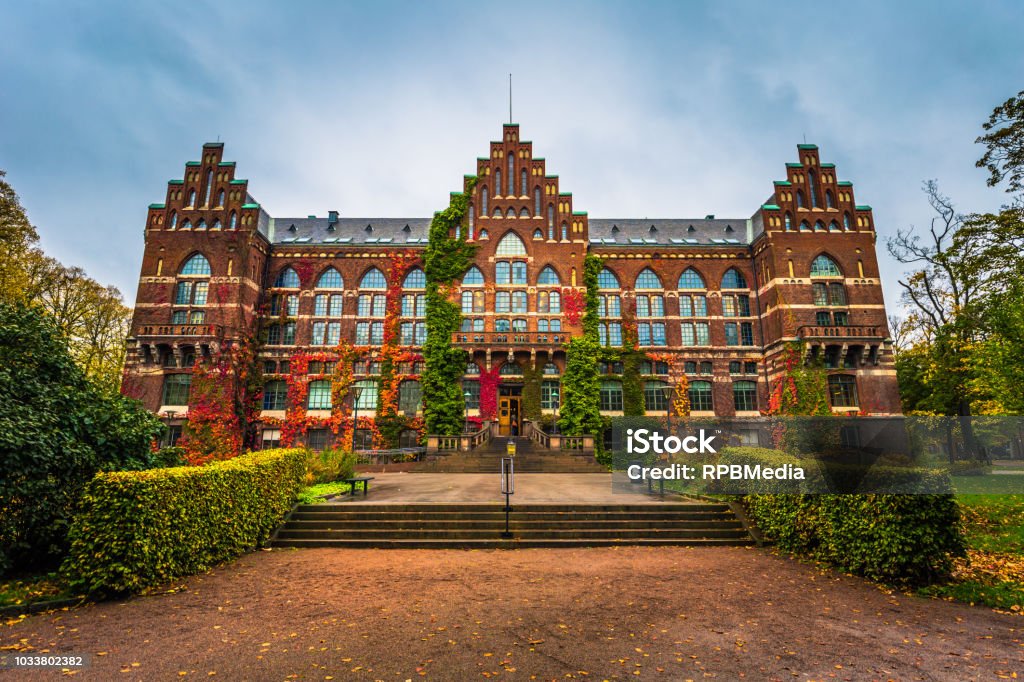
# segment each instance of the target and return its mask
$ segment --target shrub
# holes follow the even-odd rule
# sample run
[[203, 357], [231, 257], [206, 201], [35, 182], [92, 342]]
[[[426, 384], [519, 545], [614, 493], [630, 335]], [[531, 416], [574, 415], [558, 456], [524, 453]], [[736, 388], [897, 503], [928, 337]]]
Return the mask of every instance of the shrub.
[[[952, 495], [947, 493], [915, 494], [771, 494], [757, 491], [757, 487], [773, 485], [777, 492], [779, 481], [752, 483], [756, 492], [743, 497], [748, 513], [763, 533], [782, 549], [829, 563], [845, 571], [886, 583], [901, 584], [926, 584], [948, 576], [955, 557], [964, 555], [965, 547], [960, 525], [959, 509]], [[866, 468], [816, 462], [819, 466], [808, 467], [808, 480], [800, 483], [805, 489], [888, 490], [949, 490], [950, 483], [947, 473], [935, 470], [878, 466]], [[728, 448], [722, 452], [722, 462], [780, 466], [786, 463], [809, 465], [809, 460], [799, 460], [783, 452], [753, 448]]]
[[306, 466], [304, 482], [307, 486], [322, 483], [328, 483], [351, 477], [353, 474], [357, 459], [355, 453], [339, 448], [327, 448], [320, 452], [312, 451], [307, 451]]
[[151, 444], [164, 430], [163, 424], [136, 401], [100, 387], [88, 379], [71, 357], [67, 340], [47, 314], [31, 306], [0, 304], [0, 461], [4, 466], [0, 481], [0, 574], [10, 570], [40, 570], [54, 565], [65, 552], [68, 529], [80, 492], [99, 470], [141, 469], [153, 466]]
[[70, 551], [61, 568], [62, 576], [72, 590], [102, 596], [136, 592], [181, 576], [197, 573], [260, 546], [281, 521], [295, 501], [305, 469], [305, 450], [266, 450], [199, 467], [181, 467], [143, 471], [99, 473], [85, 488], [81, 508], [69, 532]]

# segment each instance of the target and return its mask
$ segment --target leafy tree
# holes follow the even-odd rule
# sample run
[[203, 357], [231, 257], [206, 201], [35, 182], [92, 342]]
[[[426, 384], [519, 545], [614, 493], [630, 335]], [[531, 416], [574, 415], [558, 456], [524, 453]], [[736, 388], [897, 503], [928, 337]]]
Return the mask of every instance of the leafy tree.
[[4, 180], [6, 173], [0, 169], [0, 301], [12, 302], [26, 300], [28, 296], [32, 263], [39, 255], [36, 245], [39, 238], [36, 230], [29, 221], [16, 193], [9, 183]]
[[0, 477], [0, 572], [51, 564], [63, 551], [68, 527], [80, 492], [97, 471], [148, 468], [153, 464], [151, 445], [164, 429], [159, 420], [136, 402], [89, 380], [71, 356], [66, 338], [51, 317], [38, 307], [24, 303], [0, 303], [0, 459], [4, 465], [4, 476]]
[[981, 126], [987, 133], [975, 139], [977, 143], [985, 145], [987, 151], [976, 163], [977, 167], [987, 169], [990, 174], [986, 184], [994, 187], [1005, 179], [1009, 179], [1007, 192], [1019, 192], [1024, 190], [1024, 90], [994, 109], [988, 120]]

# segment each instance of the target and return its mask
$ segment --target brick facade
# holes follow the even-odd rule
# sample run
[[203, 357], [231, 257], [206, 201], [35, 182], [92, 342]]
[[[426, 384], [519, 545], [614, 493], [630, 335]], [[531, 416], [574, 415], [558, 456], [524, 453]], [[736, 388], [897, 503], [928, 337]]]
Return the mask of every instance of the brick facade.
[[[832, 164], [822, 163], [815, 145], [798, 145], [798, 162], [786, 164], [786, 178], [775, 182], [773, 194], [747, 219], [592, 219], [579, 210], [529, 142], [519, 140], [519, 125], [504, 125], [503, 135], [476, 164], [477, 184], [470, 197], [471, 217], [463, 224], [464, 236], [478, 244], [475, 262], [483, 283], [466, 283], [454, 296], [467, 292], [463, 330], [453, 341], [466, 348], [483, 374], [512, 361], [520, 367], [547, 369], [546, 381], [556, 382], [564, 366], [563, 340], [582, 331], [566, 310], [583, 289], [583, 259], [590, 252], [602, 259], [609, 274], [603, 276], [602, 338], [612, 345], [635, 324], [645, 349], [660, 358], [676, 357], [693, 383], [710, 381], [714, 413], [720, 416], [753, 415], [767, 407], [768, 388], [785, 342], [802, 338], [811, 354], [822, 354], [832, 375], [843, 375], [846, 388], [836, 388], [836, 412], [899, 414], [899, 399], [875, 250], [876, 235], [870, 206], [856, 205], [852, 183], [840, 181]], [[224, 344], [258, 328], [272, 335], [261, 351], [264, 361], [282, 362], [298, 351], [327, 350], [335, 336], [363, 346], [377, 341], [385, 290], [371, 287], [375, 267], [385, 276], [395, 253], [423, 254], [430, 219], [324, 217], [272, 218], [253, 198], [219, 143], [203, 145], [201, 161], [187, 163], [183, 179], [169, 181], [164, 203], [150, 205], [124, 391], [179, 422], [187, 410], [182, 399], [194, 359], [214, 356]], [[413, 276], [403, 294], [412, 296], [402, 318], [410, 345], [416, 347], [423, 319], [414, 297], [422, 291]], [[756, 406], [735, 396], [737, 381], [756, 386]], [[648, 382], [670, 381], [663, 364], [651, 363]], [[502, 384], [516, 391], [522, 371], [503, 373]], [[277, 281], [289, 267], [299, 282]], [[607, 367], [607, 381], [615, 382], [614, 367]], [[740, 402], [753, 409], [737, 412]]]

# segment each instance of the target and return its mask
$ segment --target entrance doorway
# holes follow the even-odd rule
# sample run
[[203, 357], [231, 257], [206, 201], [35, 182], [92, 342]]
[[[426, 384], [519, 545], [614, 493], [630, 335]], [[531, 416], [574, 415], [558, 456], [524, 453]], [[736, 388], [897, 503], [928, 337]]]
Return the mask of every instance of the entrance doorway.
[[521, 434], [520, 408], [521, 400], [521, 386], [501, 386], [500, 391], [498, 409], [498, 432], [500, 436], [517, 436]]

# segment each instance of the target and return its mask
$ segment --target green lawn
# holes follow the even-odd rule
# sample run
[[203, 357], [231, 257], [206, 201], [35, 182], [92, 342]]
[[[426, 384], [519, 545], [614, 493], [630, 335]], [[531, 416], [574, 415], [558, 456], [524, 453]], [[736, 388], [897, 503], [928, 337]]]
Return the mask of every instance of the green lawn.
[[58, 582], [54, 573], [37, 576], [26, 576], [16, 579], [8, 579], [0, 582], [0, 607], [19, 606], [44, 601], [50, 601], [65, 598], [70, 596]]
[[[953, 583], [925, 588], [922, 592], [927, 595], [952, 598], [962, 601], [1017, 611], [1024, 609], [1024, 495], [957, 493], [957, 500], [961, 507], [968, 549], [968, 558], [958, 562]], [[994, 483], [986, 479], [1019, 478], [1015, 476], [986, 476], [982, 477], [957, 477], [978, 479], [973, 486], [976, 491]]]
[[298, 503], [303, 504], [316, 504], [324, 501], [322, 496], [332, 494], [340, 494], [349, 492], [351, 488], [351, 484], [338, 482], [324, 483], [316, 484], [306, 488], [299, 493]]

